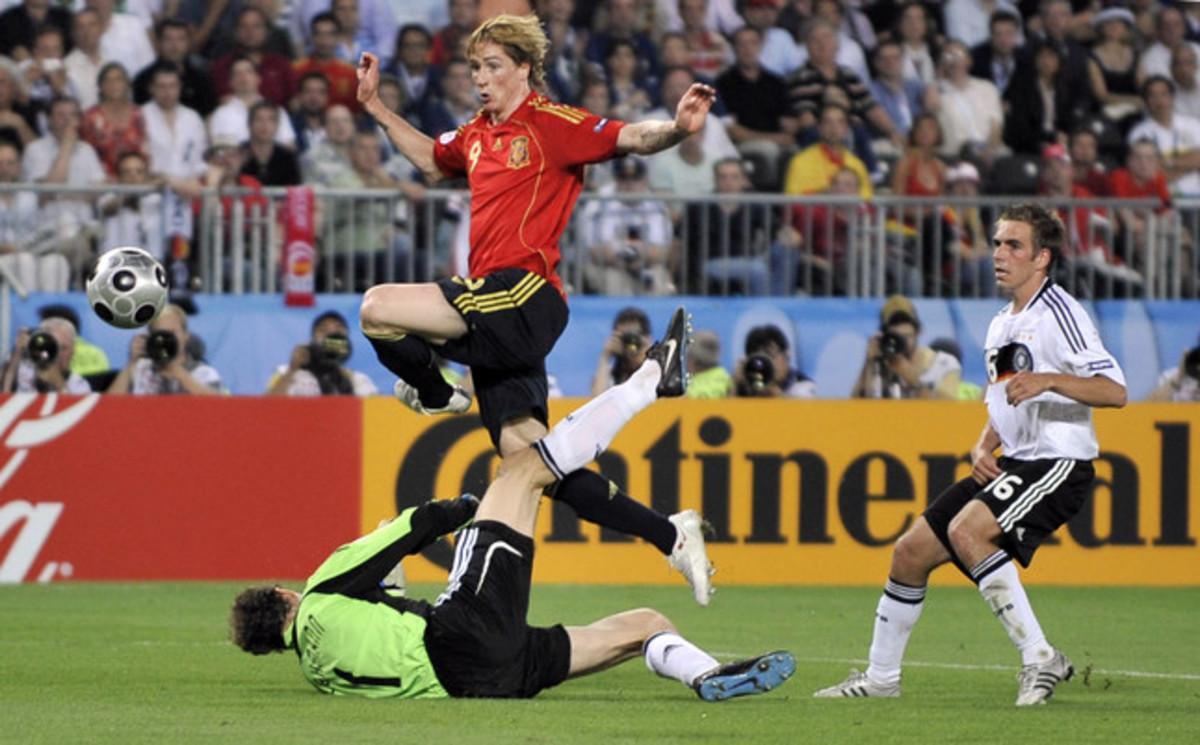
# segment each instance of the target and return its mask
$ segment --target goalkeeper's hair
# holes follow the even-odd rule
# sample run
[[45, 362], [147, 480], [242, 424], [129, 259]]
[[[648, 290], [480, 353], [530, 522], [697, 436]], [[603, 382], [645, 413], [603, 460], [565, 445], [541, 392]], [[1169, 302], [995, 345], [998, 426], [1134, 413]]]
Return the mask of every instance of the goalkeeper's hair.
[[231, 639], [241, 649], [252, 654], [261, 655], [284, 650], [285, 646], [282, 634], [290, 607], [285, 598], [281, 596], [276, 587], [252, 587], [242, 591], [236, 598], [230, 616]]
[[529, 81], [532, 87], [544, 86], [545, 78], [544, 60], [549, 49], [550, 43], [536, 15], [525, 15], [501, 14], [482, 23], [470, 36], [467, 47], [468, 56], [473, 56], [480, 45], [490, 42], [501, 46], [509, 57], [518, 65], [530, 64]]

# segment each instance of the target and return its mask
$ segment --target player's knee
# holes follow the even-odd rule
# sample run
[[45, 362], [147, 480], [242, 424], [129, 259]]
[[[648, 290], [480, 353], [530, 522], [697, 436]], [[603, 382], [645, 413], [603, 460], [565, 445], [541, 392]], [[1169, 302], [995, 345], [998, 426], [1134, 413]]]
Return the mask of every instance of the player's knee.
[[545, 465], [540, 456], [533, 448], [527, 447], [503, 457], [497, 473], [497, 480], [502, 479], [520, 482], [530, 489], [547, 487], [553, 482], [553, 475]]
[[644, 607], [632, 611], [636, 616], [641, 638], [645, 639], [662, 632], [676, 632], [674, 625], [667, 617], [660, 612], [652, 608]]
[[360, 326], [363, 333], [369, 336], [376, 335], [383, 332], [396, 332], [394, 328], [388, 326], [384, 320], [384, 303], [380, 291], [380, 286], [369, 288], [363, 298], [359, 312]]
[[927, 545], [929, 537], [910, 531], [900, 537], [894, 546], [892, 562], [894, 575], [902, 574], [908, 576], [928, 571], [932, 562]]
[[974, 544], [980, 537], [978, 527], [968, 517], [965, 513], [961, 512], [951, 520], [947, 530], [947, 534], [951, 544], [957, 552], [962, 548]]

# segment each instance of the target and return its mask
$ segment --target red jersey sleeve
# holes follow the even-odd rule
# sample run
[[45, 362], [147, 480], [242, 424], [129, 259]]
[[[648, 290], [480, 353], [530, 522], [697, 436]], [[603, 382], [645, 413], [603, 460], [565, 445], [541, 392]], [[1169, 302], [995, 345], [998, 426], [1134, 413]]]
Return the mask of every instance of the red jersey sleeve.
[[543, 144], [550, 158], [565, 166], [569, 166], [599, 162], [615, 156], [618, 134], [624, 126], [624, 122], [599, 116], [583, 109], [549, 102], [534, 105], [539, 112], [538, 127], [545, 137]]
[[457, 129], [443, 133], [434, 140], [434, 162], [447, 178], [454, 178], [466, 175], [467, 158], [463, 143], [463, 126]]

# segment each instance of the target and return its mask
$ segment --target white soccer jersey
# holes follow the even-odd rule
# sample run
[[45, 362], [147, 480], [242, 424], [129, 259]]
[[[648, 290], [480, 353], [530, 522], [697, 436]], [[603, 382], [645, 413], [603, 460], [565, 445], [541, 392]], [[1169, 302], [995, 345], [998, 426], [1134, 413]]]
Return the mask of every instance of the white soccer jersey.
[[1090, 460], [1098, 456], [1098, 445], [1092, 421], [1091, 407], [1056, 393], [1047, 391], [1014, 407], [1006, 401], [1007, 380], [1018, 372], [1057, 373], [1088, 377], [1099, 374], [1125, 385], [1124, 375], [1118, 363], [1104, 347], [1093, 322], [1081, 305], [1062, 289], [1047, 280], [1023, 311], [1013, 314], [1011, 302], [990, 322], [985, 351], [990, 384], [985, 397], [991, 424], [1000, 437], [1004, 455], [1019, 460], [1059, 458]]

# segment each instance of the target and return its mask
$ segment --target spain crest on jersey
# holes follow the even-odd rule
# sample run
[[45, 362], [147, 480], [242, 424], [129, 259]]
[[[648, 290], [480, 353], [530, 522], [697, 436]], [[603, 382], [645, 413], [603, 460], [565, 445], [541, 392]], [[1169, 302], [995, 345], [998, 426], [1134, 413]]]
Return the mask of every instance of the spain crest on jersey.
[[511, 169], [520, 169], [530, 164], [530, 158], [528, 144], [528, 137], [522, 136], [517, 136], [511, 141], [507, 163], [507, 167]]

